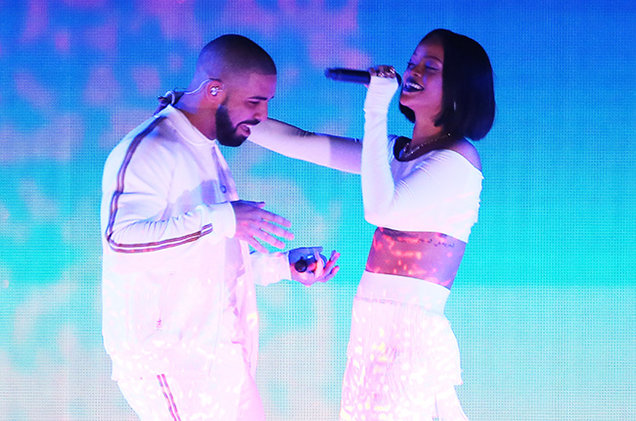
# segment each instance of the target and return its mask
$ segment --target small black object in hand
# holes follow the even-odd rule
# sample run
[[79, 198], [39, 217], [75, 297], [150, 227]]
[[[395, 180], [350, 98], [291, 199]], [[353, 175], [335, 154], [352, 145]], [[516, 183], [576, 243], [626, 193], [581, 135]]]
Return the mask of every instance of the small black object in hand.
[[[307, 271], [308, 268], [313, 264], [315, 269], [315, 267], [316, 259], [314, 255], [310, 255], [302, 257], [299, 260], [294, 263], [294, 267], [297, 272], [301, 273]], [[321, 255], [322, 261], [323, 259], [323, 264], [327, 263], [325, 257]]]

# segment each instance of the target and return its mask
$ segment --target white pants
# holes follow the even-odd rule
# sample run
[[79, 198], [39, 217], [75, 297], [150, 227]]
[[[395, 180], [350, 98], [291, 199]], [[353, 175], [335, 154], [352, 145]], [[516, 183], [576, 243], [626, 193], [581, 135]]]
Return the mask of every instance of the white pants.
[[340, 420], [355, 421], [371, 420], [448, 421], [467, 421], [453, 387], [461, 383], [459, 351], [455, 337], [443, 312], [449, 290], [439, 285], [418, 279], [389, 275], [364, 272], [353, 304], [351, 331], [347, 354], [348, 360], [343, 382]]
[[254, 380], [244, 359], [242, 345], [229, 343], [218, 345], [215, 360], [209, 372], [199, 371], [172, 373], [149, 373], [143, 376], [121, 377], [117, 383], [126, 400], [142, 421], [193, 421], [197, 420], [258, 421], [265, 420], [263, 406]]

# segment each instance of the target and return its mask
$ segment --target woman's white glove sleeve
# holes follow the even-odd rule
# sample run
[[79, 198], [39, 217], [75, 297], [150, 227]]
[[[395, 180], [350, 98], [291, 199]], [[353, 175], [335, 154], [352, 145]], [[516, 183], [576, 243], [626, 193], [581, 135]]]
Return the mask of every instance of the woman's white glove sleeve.
[[365, 114], [371, 112], [377, 112], [386, 114], [390, 103], [399, 85], [398, 84], [397, 79], [372, 76], [370, 81], [364, 105]]
[[393, 198], [395, 187], [390, 168], [390, 160], [388, 148], [387, 121], [388, 108], [392, 98], [398, 87], [398, 81], [394, 78], [385, 78], [373, 76], [372, 75], [364, 105], [365, 119], [361, 171], [361, 179], [365, 219], [370, 223], [377, 225], [376, 221], [391, 205]]

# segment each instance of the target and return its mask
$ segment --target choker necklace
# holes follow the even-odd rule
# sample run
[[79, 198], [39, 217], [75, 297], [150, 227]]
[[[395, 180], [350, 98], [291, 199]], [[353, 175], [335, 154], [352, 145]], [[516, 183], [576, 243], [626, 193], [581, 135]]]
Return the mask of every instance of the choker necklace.
[[412, 149], [410, 148], [412, 141], [409, 141], [404, 145], [399, 154], [399, 160], [408, 160], [412, 157], [421, 149], [427, 146], [437, 143], [441, 141], [450, 139], [451, 135], [449, 132], [445, 134], [428, 142], [421, 143], [417, 145]]

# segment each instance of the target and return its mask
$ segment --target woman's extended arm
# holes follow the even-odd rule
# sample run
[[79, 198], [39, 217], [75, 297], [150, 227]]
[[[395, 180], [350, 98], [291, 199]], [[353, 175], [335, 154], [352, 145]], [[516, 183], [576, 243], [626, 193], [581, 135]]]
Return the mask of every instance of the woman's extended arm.
[[359, 174], [362, 148], [358, 139], [316, 133], [305, 131], [296, 127], [274, 119], [268, 119], [251, 128], [253, 129], [248, 139], [256, 144], [288, 157], [302, 160], [346, 172]]

